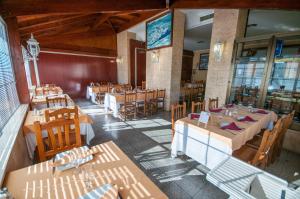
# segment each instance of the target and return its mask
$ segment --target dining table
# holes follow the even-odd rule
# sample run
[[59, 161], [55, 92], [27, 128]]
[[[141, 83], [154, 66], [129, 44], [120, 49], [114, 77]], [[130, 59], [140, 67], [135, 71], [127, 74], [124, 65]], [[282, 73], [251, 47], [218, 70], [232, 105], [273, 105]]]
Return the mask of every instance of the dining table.
[[[168, 197], [133, 163], [114, 142], [110, 141], [91, 147], [97, 149], [98, 153], [94, 154], [91, 160], [79, 166], [78, 168], [74, 167], [63, 171], [59, 171], [53, 167], [53, 160], [50, 160], [33, 165], [28, 167], [13, 171], [7, 174], [4, 183], [13, 198], [23, 198], [27, 199], [34, 198], [42, 198], [46, 199], [57, 198], [69, 199], [86, 198], [101, 198], [100, 194], [104, 187], [110, 185], [114, 187], [121, 198], [130, 198], [135, 199], [140, 198], [151, 199], [149, 198], [161, 199], [165, 199]], [[117, 197], [111, 193], [108, 197], [103, 197], [106, 198], [117, 199]], [[88, 174], [88, 178], [84, 178], [85, 174]]]
[[[225, 107], [222, 111], [218, 113], [210, 112], [210, 116], [207, 124], [202, 123], [197, 119], [192, 119], [191, 117], [187, 117], [180, 119], [175, 122], [175, 132], [171, 147], [171, 154], [172, 158], [177, 156], [178, 152], [183, 153], [210, 169], [212, 169], [229, 156], [231, 156], [234, 151], [240, 148], [250, 140], [257, 134], [261, 132], [261, 130], [266, 128], [271, 129], [273, 128], [273, 124], [277, 119], [277, 115], [272, 111], [264, 111], [265, 114], [259, 113], [253, 110], [249, 110], [247, 107], [235, 105], [233, 108], [226, 109]], [[240, 129], [236, 130], [222, 129], [221, 127], [222, 123], [230, 124], [233, 122]], [[246, 116], [251, 117], [252, 122], [246, 121], [238, 121], [237, 118]], [[234, 116], [229, 116], [224, 113], [230, 111], [235, 112]]]
[[[125, 93], [106, 93], [104, 99], [104, 107], [106, 112], [111, 111], [113, 112], [113, 115], [114, 117], [118, 117], [119, 115], [119, 110], [122, 104], [124, 104], [125, 100]], [[137, 102], [144, 101], [145, 97], [145, 92], [137, 92], [137, 98], [136, 100]]]
[[[28, 111], [23, 127], [23, 134], [25, 138], [26, 143], [29, 155], [29, 156], [32, 160], [34, 156], [34, 152], [37, 145], [36, 137], [34, 127], [34, 123], [35, 121], [39, 121], [40, 123], [44, 123], [46, 122], [45, 117], [45, 111], [48, 110], [56, 110], [62, 107], [54, 107], [52, 108], [47, 108], [40, 110], [38, 110], [36, 114], [35, 111]], [[86, 143], [90, 145], [90, 141], [94, 138], [95, 134], [92, 127], [93, 120], [90, 116], [86, 114], [79, 108], [79, 113], [80, 131], [81, 135], [85, 135], [86, 137]], [[43, 137], [47, 137], [47, 132], [43, 130]], [[66, 108], [74, 108], [74, 106], [69, 106]]]
[[41, 105], [46, 105], [47, 101], [46, 100], [47, 97], [51, 98], [52, 97], [64, 97], [66, 95], [67, 97], [68, 106], [69, 105], [74, 105], [74, 102], [68, 94], [63, 94], [61, 93], [62, 94], [48, 93], [50, 94], [42, 95], [38, 95], [36, 96], [32, 95], [31, 98], [30, 105], [31, 109], [33, 109], [39, 107]]

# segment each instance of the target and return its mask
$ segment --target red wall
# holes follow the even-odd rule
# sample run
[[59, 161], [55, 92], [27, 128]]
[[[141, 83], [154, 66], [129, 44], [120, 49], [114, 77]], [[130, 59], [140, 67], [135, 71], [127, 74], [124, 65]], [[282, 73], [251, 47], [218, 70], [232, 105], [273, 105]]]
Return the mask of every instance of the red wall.
[[94, 57], [71, 55], [67, 55], [44, 53], [40, 53], [39, 57], [38, 64], [40, 79], [41, 84], [49, 83], [53, 83], [61, 87], [64, 91], [72, 97], [84, 97], [86, 93], [86, 89], [87, 85], [91, 82], [98, 82], [102, 81], [117, 82], [117, 66], [115, 62], [110, 62], [114, 59], [106, 58]]

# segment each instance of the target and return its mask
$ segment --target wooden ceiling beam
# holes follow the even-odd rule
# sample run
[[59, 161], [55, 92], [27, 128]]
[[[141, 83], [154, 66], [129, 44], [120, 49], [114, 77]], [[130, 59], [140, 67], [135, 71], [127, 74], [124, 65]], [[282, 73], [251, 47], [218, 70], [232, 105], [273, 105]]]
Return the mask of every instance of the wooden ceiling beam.
[[131, 27], [144, 21], [160, 13], [165, 10], [156, 10], [154, 11], [150, 11], [142, 13], [140, 17], [132, 19], [129, 23], [126, 23], [117, 29], [117, 33], [118, 33], [130, 28]]
[[124, 23], [128, 23], [131, 21], [128, 19], [117, 16], [113, 16], [109, 18], [111, 19], [109, 20], [114, 20], [119, 21]]
[[299, 10], [300, 8], [300, 1], [298, 0], [170, 0], [170, 7], [172, 8], [176, 8], [209, 9], [249, 9], [253, 8], [262, 9], [286, 9]]
[[108, 17], [110, 17], [114, 14], [109, 13], [105, 13], [103, 14], [97, 19], [96, 20], [92, 27], [92, 30], [95, 30], [106, 21], [110, 18]]
[[0, 0], [0, 15], [7, 17], [27, 15], [41, 14], [56, 13], [97, 13], [123, 11], [138, 10], [142, 11], [145, 10], [149, 10], [162, 9], [166, 8], [166, 0], [110, 0], [91, 0], [85, 1], [63, 0], [44, 0], [40, 1], [34, 0]]
[[41, 26], [26, 30], [27, 31], [20, 31], [20, 35], [23, 37], [25, 35], [30, 35], [31, 33], [38, 34], [41, 32], [46, 32], [52, 30], [63, 30], [67, 31], [69, 29], [76, 27], [85, 25], [91, 23], [94, 19], [95, 21], [96, 16], [92, 15], [91, 16], [83, 17], [82, 17], [77, 20], [72, 20], [74, 19], [63, 21], [61, 21], [57, 23], [55, 23], [50, 26], [49, 25], [41, 27]]
[[56, 24], [60, 22], [62, 23], [66, 21], [72, 20], [86, 16], [89, 16], [86, 14], [80, 14], [78, 15], [74, 15], [76, 16], [72, 15], [67, 17], [60, 17], [53, 20], [48, 20], [43, 22], [37, 23], [31, 25], [20, 27], [19, 28], [20, 31], [25, 31], [29, 29], [36, 28], [41, 28], [41, 29], [46, 26], [47, 28], [47, 26], [52, 24]]

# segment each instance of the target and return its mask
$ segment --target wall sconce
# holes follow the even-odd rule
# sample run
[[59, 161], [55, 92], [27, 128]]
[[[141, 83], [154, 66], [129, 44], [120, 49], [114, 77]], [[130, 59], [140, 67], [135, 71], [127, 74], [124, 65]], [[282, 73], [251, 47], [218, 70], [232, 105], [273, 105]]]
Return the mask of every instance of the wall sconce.
[[224, 42], [217, 41], [214, 45], [214, 50], [213, 48], [214, 52], [215, 59], [218, 63], [219, 62], [221, 61], [224, 48]]
[[152, 51], [151, 54], [151, 59], [153, 63], [158, 63], [159, 61], [159, 51]]
[[116, 59], [116, 63], [122, 64], [123, 62], [123, 57], [122, 56], [118, 56]]

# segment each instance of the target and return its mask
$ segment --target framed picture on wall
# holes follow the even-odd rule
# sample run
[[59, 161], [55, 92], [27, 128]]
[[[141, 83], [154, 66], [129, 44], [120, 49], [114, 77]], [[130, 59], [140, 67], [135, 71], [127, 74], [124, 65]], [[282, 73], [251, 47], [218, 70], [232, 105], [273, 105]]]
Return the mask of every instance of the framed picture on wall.
[[209, 54], [207, 53], [202, 53], [204, 54], [200, 54], [199, 65], [199, 70], [207, 70], [208, 68]]
[[147, 50], [151, 50], [160, 48], [172, 46], [172, 38], [173, 18], [173, 14], [172, 12], [168, 12], [151, 20], [146, 22], [146, 46]]

